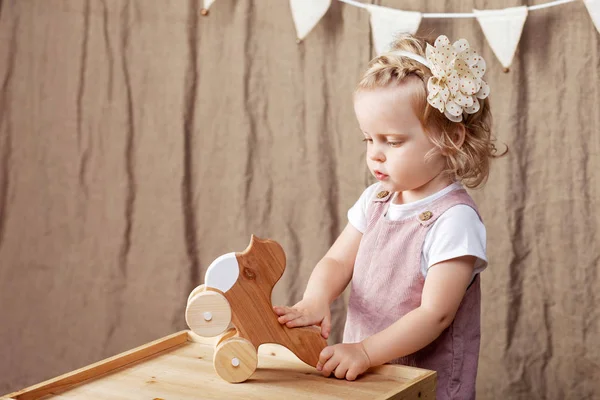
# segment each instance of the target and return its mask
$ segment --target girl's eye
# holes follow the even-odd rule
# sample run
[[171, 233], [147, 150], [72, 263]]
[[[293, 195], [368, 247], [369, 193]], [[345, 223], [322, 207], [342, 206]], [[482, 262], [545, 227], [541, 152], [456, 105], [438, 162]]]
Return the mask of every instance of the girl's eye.
[[371, 140], [373, 139], [365, 138], [361, 141], [369, 143], [373, 141]]
[[388, 142], [388, 144], [392, 147], [399, 147], [402, 143], [403, 142], [396, 141], [394, 142]]

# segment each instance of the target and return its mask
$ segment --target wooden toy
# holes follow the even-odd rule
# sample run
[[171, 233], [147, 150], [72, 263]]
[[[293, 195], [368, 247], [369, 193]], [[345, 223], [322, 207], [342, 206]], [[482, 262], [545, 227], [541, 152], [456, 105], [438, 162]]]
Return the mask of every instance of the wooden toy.
[[229, 253], [219, 257], [208, 267], [205, 276], [205, 284], [198, 287], [190, 293], [186, 310], [186, 322], [193, 332], [204, 337], [211, 337], [221, 335], [216, 344], [213, 363], [217, 374], [226, 381], [236, 383], [245, 381], [256, 371], [258, 359], [258, 347], [265, 343], [279, 344], [289, 349], [301, 360], [312, 367], [316, 367], [320, 353], [327, 344], [318, 327], [289, 328], [279, 323], [271, 302], [272, 289], [285, 270], [286, 258], [282, 247], [275, 241], [262, 239], [252, 236], [250, 243], [246, 250], [240, 253]]

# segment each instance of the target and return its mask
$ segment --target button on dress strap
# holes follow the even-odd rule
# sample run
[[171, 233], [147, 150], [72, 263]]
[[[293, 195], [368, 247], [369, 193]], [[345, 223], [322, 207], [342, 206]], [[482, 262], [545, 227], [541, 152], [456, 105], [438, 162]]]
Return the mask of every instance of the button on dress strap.
[[388, 201], [392, 194], [393, 193], [385, 190], [380, 190], [375, 196], [373, 200], [375, 202], [384, 202]]

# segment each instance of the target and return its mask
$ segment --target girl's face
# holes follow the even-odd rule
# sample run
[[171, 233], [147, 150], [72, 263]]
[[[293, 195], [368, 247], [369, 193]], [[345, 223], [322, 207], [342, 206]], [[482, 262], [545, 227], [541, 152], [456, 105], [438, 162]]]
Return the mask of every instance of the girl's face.
[[438, 152], [426, 159], [427, 153], [434, 149], [434, 145], [428, 138], [413, 108], [413, 98], [421, 83], [408, 79], [400, 84], [369, 90], [362, 90], [356, 93], [354, 101], [355, 113], [367, 144], [366, 159], [370, 171], [382, 184], [385, 190], [393, 192], [403, 192], [408, 191], [425, 196], [439, 190], [449, 183], [449, 179], [440, 173], [446, 168], [445, 158]]

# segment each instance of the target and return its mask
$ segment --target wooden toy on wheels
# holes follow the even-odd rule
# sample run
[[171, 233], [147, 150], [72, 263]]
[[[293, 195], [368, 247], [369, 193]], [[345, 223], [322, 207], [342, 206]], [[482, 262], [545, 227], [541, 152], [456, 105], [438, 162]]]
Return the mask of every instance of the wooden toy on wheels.
[[316, 367], [320, 353], [327, 344], [318, 327], [289, 328], [279, 323], [271, 302], [272, 289], [285, 270], [286, 258], [282, 247], [275, 241], [262, 239], [252, 236], [250, 243], [246, 250], [240, 253], [228, 253], [217, 258], [208, 268], [205, 275], [205, 284], [199, 286], [190, 293], [186, 310], [186, 321], [191, 330], [200, 336], [211, 337], [221, 335], [217, 342], [213, 361], [216, 372], [224, 380], [234, 383], [246, 381], [256, 370], [258, 360], [257, 349], [261, 344], [270, 343], [280, 344], [292, 351], [298, 358], [307, 364]]

